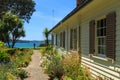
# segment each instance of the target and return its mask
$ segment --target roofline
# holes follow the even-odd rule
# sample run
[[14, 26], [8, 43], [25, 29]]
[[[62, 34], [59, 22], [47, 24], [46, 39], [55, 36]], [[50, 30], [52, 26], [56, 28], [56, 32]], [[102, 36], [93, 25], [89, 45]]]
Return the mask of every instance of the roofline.
[[67, 15], [59, 22], [48, 32], [52, 32], [55, 28], [59, 27], [57, 26], [59, 25], [72, 16], [78, 11], [85, 6], [93, 0], [85, 0], [82, 4], [75, 8]]

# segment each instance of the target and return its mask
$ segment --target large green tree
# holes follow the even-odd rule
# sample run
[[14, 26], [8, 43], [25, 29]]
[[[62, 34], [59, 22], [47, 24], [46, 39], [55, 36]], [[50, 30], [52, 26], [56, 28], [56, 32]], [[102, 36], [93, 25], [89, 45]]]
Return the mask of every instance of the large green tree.
[[45, 41], [47, 47], [49, 43], [48, 36], [49, 38], [49, 32], [48, 28], [45, 28], [43, 32], [44, 37], [45, 35], [46, 40]]
[[[6, 13], [7, 12], [8, 12], [12, 14], [19, 15], [17, 16], [27, 22], [29, 22], [30, 19], [32, 15], [35, 10], [35, 2], [32, 0], [0, 0], [0, 20], [4, 18], [2, 18]], [[1, 26], [2, 26], [1, 28], [0, 26], [0, 31], [0, 32], [4, 33], [7, 32], [5, 31], [9, 29], [6, 28], [6, 30], [3, 30], [5, 26], [4, 26], [1, 25], [3, 25], [3, 22], [1, 22], [0, 25]], [[5, 41], [7, 40], [3, 37], [8, 36], [8, 34], [0, 34], [0, 39], [1, 41]], [[4, 24], [5, 25], [5, 22]]]
[[0, 0], [0, 18], [3, 14], [4, 15], [5, 12], [9, 12], [13, 14], [17, 15], [21, 18], [28, 22], [29, 22], [30, 19], [32, 15], [35, 10], [35, 2], [32, 0]]
[[17, 40], [21, 37], [24, 37], [25, 36], [25, 32], [23, 28], [23, 20], [19, 18], [19, 16], [9, 13], [6, 13], [2, 18], [0, 22], [0, 35], [2, 36], [0, 36], [4, 41], [5, 42], [9, 45], [8, 46], [13, 48], [15, 44], [16, 40]]

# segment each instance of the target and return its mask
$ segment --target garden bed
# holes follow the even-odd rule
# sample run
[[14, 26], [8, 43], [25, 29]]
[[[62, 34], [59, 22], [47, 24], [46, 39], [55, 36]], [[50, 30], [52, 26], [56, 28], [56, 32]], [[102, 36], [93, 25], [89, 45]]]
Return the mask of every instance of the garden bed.
[[33, 52], [33, 50], [31, 49], [24, 49], [20, 48], [22, 49], [16, 48], [12, 48], [14, 49], [8, 48], [1, 48], [0, 51], [0, 80], [22, 80], [22, 79], [27, 77], [27, 72], [21, 68], [26, 67], [27, 67], [29, 63], [31, 60], [31, 56]]
[[86, 68], [81, 67], [80, 54], [76, 53], [66, 54], [58, 54], [60, 53], [56, 51], [58, 50], [56, 50], [51, 47], [47, 47], [49, 48], [43, 48], [39, 50], [42, 52], [43, 58], [43, 62], [41, 66], [45, 69], [45, 73], [47, 73], [49, 75], [50, 79], [51, 80], [92, 80], [91, 77], [90, 72], [85, 69]]

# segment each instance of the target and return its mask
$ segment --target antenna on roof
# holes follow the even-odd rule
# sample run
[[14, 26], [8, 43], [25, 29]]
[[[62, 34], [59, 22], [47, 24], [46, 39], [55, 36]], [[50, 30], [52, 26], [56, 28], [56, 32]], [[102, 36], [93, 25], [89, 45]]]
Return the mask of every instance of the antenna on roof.
[[54, 13], [54, 8], [52, 11], [52, 17], [53, 19], [52, 24], [54, 27], [55, 22]]

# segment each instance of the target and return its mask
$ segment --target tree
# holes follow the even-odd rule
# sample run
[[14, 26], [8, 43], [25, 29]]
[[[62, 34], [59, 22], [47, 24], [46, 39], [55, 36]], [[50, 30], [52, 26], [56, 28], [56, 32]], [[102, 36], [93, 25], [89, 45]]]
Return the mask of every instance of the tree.
[[45, 28], [43, 32], [44, 37], [45, 35], [46, 40], [45, 41], [47, 47], [49, 43], [48, 39], [49, 35], [49, 31], [48, 28]]
[[3, 14], [4, 15], [5, 12], [9, 12], [13, 14], [17, 15], [21, 18], [28, 22], [29, 22], [30, 19], [32, 15], [35, 10], [35, 2], [32, 0], [0, 0], [0, 18]]
[[[7, 12], [11, 13], [12, 14], [18, 15], [19, 17], [20, 18], [27, 22], [29, 22], [30, 19], [33, 13], [34, 11], [35, 13], [35, 2], [32, 0], [0, 0], [0, 21], [2, 19], [2, 15], [3, 17], [6, 13]], [[0, 39], [1, 41], [5, 41], [5, 40], [4, 36], [8, 36], [8, 34], [0, 34]], [[4, 26], [0, 27], [0, 31], [1, 31], [3, 27]], [[4, 23], [0, 22], [0, 26]], [[3, 31], [2, 31], [3, 33], [5, 32]]]
[[[3, 16], [7, 13], [5, 12], [8, 12], [12, 14], [18, 15], [19, 18], [24, 19], [24, 21], [29, 22], [30, 19], [33, 13], [34, 11], [35, 13], [35, 2], [32, 0], [0, 0], [0, 19], [4, 19], [1, 17]], [[2, 27], [0, 27], [0, 34], [1, 32], [0, 36], [0, 40], [7, 42], [10, 38], [9, 37], [10, 37], [9, 34], [8, 32], [7, 34], [7, 32], [9, 28], [5, 30], [4, 29], [5, 26], [2, 26], [1, 25], [4, 25], [3, 24], [1, 20], [0, 25]], [[19, 31], [23, 32], [25, 31], [21, 31], [24, 29], [20, 28], [22, 29], [17, 31], [21, 32]], [[9, 36], [7, 37], [4, 36]], [[5, 22], [4, 24], [5, 25]]]
[[[16, 40], [17, 40], [21, 37], [24, 37], [25, 36], [25, 32], [23, 28], [23, 20], [19, 18], [19, 16], [13, 14], [7, 13], [2, 17], [2, 18], [0, 22], [1, 23], [0, 28], [0, 34], [1, 34], [0, 38], [1, 36], [4, 41], [5, 42], [9, 45], [8, 46], [13, 48], [15, 44]], [[10, 44], [11, 41], [12, 44]]]

